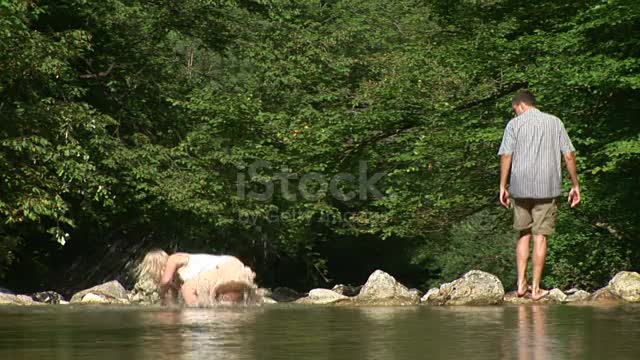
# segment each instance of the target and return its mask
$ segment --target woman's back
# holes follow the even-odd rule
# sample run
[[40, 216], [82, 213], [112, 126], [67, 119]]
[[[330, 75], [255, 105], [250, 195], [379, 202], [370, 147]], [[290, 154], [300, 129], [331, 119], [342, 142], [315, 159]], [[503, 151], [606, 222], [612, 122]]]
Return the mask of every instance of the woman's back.
[[183, 281], [187, 281], [202, 273], [212, 269], [221, 264], [233, 258], [232, 256], [226, 255], [195, 254], [188, 254], [188, 263], [178, 269], [178, 274]]

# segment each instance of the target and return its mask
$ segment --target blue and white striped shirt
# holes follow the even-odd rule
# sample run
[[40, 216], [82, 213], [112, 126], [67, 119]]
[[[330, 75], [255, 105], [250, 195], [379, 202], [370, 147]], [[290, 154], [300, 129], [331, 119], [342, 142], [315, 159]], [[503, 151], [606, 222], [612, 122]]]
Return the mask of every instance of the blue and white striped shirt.
[[498, 154], [512, 154], [512, 162], [509, 189], [511, 196], [515, 198], [553, 198], [561, 195], [561, 155], [575, 150], [561, 120], [554, 116], [540, 111], [535, 107], [514, 118], [507, 124]]

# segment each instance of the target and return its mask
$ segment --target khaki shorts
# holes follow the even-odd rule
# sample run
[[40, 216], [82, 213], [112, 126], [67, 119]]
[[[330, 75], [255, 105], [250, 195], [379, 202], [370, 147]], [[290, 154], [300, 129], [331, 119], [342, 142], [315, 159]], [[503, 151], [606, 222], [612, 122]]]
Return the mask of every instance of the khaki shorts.
[[555, 229], [556, 218], [557, 214], [557, 198], [541, 199], [520, 198], [513, 199], [514, 207], [514, 221], [513, 228], [521, 232], [530, 232], [535, 235], [549, 235], [553, 233]]

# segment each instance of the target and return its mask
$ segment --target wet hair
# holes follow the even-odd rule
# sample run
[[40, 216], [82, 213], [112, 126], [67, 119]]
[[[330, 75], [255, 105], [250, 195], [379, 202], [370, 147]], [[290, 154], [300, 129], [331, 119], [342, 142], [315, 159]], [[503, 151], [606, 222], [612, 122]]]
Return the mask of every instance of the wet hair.
[[163, 270], [167, 262], [169, 255], [164, 251], [160, 249], [155, 249], [148, 252], [144, 257], [140, 264], [138, 265], [136, 273], [138, 279], [145, 277], [149, 278], [159, 285]]
[[534, 95], [529, 91], [527, 90], [520, 90], [514, 97], [512, 101], [512, 104], [516, 104], [523, 103], [530, 106], [535, 106], [536, 102]]

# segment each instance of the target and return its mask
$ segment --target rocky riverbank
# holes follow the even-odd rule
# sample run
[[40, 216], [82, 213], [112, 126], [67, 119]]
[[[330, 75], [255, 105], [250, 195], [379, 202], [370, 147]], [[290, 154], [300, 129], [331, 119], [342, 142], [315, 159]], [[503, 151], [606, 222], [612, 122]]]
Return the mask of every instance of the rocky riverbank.
[[[336, 285], [331, 289], [316, 288], [302, 294], [288, 288], [258, 289], [264, 304], [283, 303], [328, 305], [327, 304], [359, 306], [402, 306], [423, 304], [435, 306], [450, 305], [491, 305], [532, 303], [530, 296], [519, 297], [513, 292], [505, 293], [502, 283], [496, 276], [479, 270], [471, 270], [458, 279], [429, 290], [423, 295], [418, 289], [410, 289], [399, 282], [392, 276], [380, 270], [375, 270], [363, 286]], [[51, 291], [40, 292], [29, 295], [15, 294], [5, 288], [0, 288], [0, 305], [89, 304], [131, 304], [148, 305], [159, 304], [159, 298], [155, 285], [147, 281], [139, 281], [129, 292], [119, 282], [114, 280], [77, 292], [67, 302], [61, 295]], [[552, 288], [549, 295], [536, 302], [541, 303], [573, 303], [590, 304], [613, 303], [640, 303], [640, 273], [623, 271], [615, 275], [606, 286], [592, 293], [578, 289], [561, 290]]]

